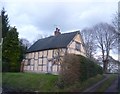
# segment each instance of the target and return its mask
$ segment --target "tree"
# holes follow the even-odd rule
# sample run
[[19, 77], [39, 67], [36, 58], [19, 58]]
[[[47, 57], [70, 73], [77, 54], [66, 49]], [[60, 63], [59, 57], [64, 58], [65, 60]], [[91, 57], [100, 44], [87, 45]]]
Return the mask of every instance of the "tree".
[[93, 57], [93, 56], [96, 52], [96, 45], [95, 40], [94, 33], [92, 28], [86, 28], [81, 31], [81, 32], [84, 42], [87, 55], [89, 58]]
[[93, 28], [95, 32], [95, 36], [97, 41], [97, 45], [101, 51], [102, 53], [103, 68], [103, 69], [106, 74], [107, 71], [108, 61], [109, 63], [108, 59], [110, 52], [111, 48], [112, 50], [114, 46], [115, 46], [117, 38], [116, 37], [115, 29], [112, 25], [105, 23], [100, 23], [96, 25], [93, 27]]
[[4, 8], [3, 8], [1, 12], [2, 22], [2, 37], [4, 38], [9, 30], [10, 27], [9, 22], [8, 15], [4, 13], [6, 13], [6, 12]]
[[[4, 40], [7, 35], [8, 30], [9, 32], [10, 27], [8, 19], [8, 15], [7, 15], [5, 10], [4, 7], [1, 11], [1, 16], [2, 28], [1, 26], [2, 32], [3, 44], [2, 43], [3, 47], [1, 48], [5, 47]], [[8, 62], [5, 56], [3, 54], [2, 56], [2, 67], [3, 65], [2, 70], [4, 70], [8, 71], [9, 68], [7, 67], [9, 66], [8, 63], [5, 62]], [[4, 51], [6, 50], [2, 49], [2, 53], [6, 52]]]
[[[14, 27], [9, 29], [11, 30], [8, 32], [7, 33], [6, 38], [5, 36], [4, 40], [3, 51], [4, 49], [3, 55], [7, 61], [6, 60], [7, 66], [8, 68], [7, 71], [15, 71], [13, 72], [18, 71], [19, 71], [20, 67], [20, 63], [17, 61], [19, 61], [20, 51], [20, 47], [19, 42], [17, 29]], [[6, 64], [3, 63], [3, 70], [4, 72], [4, 68], [7, 67], [5, 66]]]
[[20, 56], [19, 61], [21, 62], [25, 57], [26, 51], [30, 46], [31, 45], [29, 41], [26, 39], [23, 38], [19, 40], [20, 48]]
[[33, 41], [32, 44], [33, 44], [40, 39], [48, 37], [48, 35], [46, 33], [45, 35], [37, 34], [37, 35]]

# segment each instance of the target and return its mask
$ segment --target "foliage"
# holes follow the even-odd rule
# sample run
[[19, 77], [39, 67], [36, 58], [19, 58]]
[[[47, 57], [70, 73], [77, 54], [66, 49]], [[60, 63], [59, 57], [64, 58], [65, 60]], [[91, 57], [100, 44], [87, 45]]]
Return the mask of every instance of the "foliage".
[[9, 22], [8, 15], [4, 13], [6, 13], [6, 12], [4, 8], [3, 8], [1, 12], [2, 20], [2, 36], [3, 38], [6, 37], [7, 33], [8, 32], [10, 27]]
[[[8, 15], [7, 15], [5, 10], [4, 7], [1, 11], [2, 23], [2, 30], [3, 44], [1, 45], [5, 46], [4, 41], [5, 36], [6, 38], [7, 32], [8, 32], [10, 27], [9, 24], [8, 19]], [[7, 62], [8, 62], [8, 61], [4, 55], [2, 55], [2, 62], [3, 60], [2, 64], [3, 68], [2, 66], [2, 70], [8, 70], [8, 68], [9, 66]], [[6, 52], [4, 51], [6, 50], [2, 49], [2, 53]]]
[[88, 58], [86, 58], [83, 56], [79, 56], [80, 68], [80, 80], [83, 81], [98, 74], [102, 74], [103, 73], [102, 68], [101, 66], [97, 65], [97, 62], [95, 62]]
[[5, 38], [4, 39], [3, 51], [3, 55], [7, 61], [3, 63], [3, 71], [5, 67], [9, 67], [7, 68], [8, 70], [6, 71], [19, 71], [20, 63], [18, 62], [20, 53], [20, 49], [19, 51], [20, 47], [19, 44], [18, 33], [15, 27], [13, 29], [12, 27], [8, 33], [7, 31], [7, 34]]
[[18, 33], [16, 28], [14, 27], [15, 28], [10, 27], [9, 22], [8, 15], [6, 13], [5, 9], [3, 8], [1, 12], [2, 20], [2, 33], [3, 41], [3, 45], [2, 54], [3, 52], [2, 59], [3, 59], [2, 66], [2, 71], [19, 71], [20, 69], [20, 63], [24, 57], [26, 49], [26, 46], [23, 45], [21, 41], [19, 41], [18, 37]]
[[61, 69], [60, 77], [62, 78], [64, 84], [66, 85], [70, 85], [74, 84], [74, 83], [79, 81], [79, 70], [80, 72], [79, 65], [80, 67], [79, 63], [80, 65], [79, 60], [79, 58], [74, 55], [70, 54], [69, 54], [65, 56], [61, 65], [62, 68]]
[[25, 40], [21, 39], [19, 40], [20, 48], [20, 55], [19, 59], [20, 63], [25, 57], [26, 51], [28, 49], [27, 45], [24, 45], [23, 41]]
[[63, 81], [64, 86], [72, 85], [73, 84], [77, 82], [82, 82], [86, 80], [91, 77], [98, 75], [96, 74], [101, 74], [103, 73], [102, 68], [103, 67], [101, 67], [91, 60], [83, 56], [79, 55], [78, 56], [71, 54], [69, 54], [65, 56], [62, 64], [60, 76], [59, 81]]
[[92, 86], [103, 79], [104, 79], [104, 76], [99, 74], [95, 76], [88, 79], [81, 83], [81, 82], [76, 83], [72, 85], [68, 86], [63, 89], [63, 91], [72, 92], [81, 92]]

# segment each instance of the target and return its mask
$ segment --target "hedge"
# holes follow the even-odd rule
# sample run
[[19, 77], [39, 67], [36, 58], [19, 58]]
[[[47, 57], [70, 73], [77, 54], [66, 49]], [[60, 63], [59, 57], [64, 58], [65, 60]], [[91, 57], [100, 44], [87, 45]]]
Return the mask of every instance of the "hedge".
[[90, 59], [80, 55], [79, 57], [80, 67], [80, 80], [82, 81], [86, 80], [91, 77], [96, 76], [98, 74], [102, 74], [103, 72], [102, 67], [97, 64], [97, 62], [93, 61]]
[[86, 80], [91, 77], [96, 76], [98, 74], [102, 74], [103, 72], [102, 67], [98, 65], [97, 66], [97, 62], [95, 62], [90, 59], [80, 55], [78, 55], [69, 54], [65, 56], [62, 63], [61, 71], [60, 75], [60, 79], [62, 79], [61, 81], [66, 85], [71, 85], [75, 83], [76, 83], [76, 81], [82, 82]]

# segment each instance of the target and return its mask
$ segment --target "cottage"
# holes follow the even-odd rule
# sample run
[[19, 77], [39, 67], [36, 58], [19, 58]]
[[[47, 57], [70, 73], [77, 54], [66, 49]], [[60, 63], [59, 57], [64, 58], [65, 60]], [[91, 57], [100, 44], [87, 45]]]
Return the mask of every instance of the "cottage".
[[55, 33], [54, 31], [54, 36], [51, 36], [46, 38], [40, 39], [33, 44], [27, 51], [26, 56], [24, 60], [22, 62], [21, 70], [25, 72], [31, 72], [44, 73], [48, 73], [59, 74], [61, 66], [60, 68], [60, 66], [62, 62], [63, 56], [68, 53], [70, 53], [80, 55], [86, 56], [86, 52], [85, 50], [83, 41], [79, 31], [74, 32], [66, 33], [61, 34], [60, 31], [60, 29], [56, 28]]

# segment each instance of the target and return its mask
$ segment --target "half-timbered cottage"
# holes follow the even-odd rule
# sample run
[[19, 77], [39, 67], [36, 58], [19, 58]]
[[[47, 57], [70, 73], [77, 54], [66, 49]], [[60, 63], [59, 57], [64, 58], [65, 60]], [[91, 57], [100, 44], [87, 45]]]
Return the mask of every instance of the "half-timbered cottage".
[[55, 33], [54, 31], [54, 36], [51, 36], [46, 38], [40, 39], [33, 44], [27, 51], [25, 59], [22, 61], [21, 70], [25, 72], [30, 72], [45, 73], [49, 73], [58, 74], [60, 71], [61, 66], [60, 68], [60, 66], [62, 62], [62, 59], [65, 54], [70, 53], [80, 55], [86, 56], [86, 54], [83, 41], [81, 35], [79, 31], [74, 32], [66, 33], [61, 34], [59, 29], [57, 27]]

